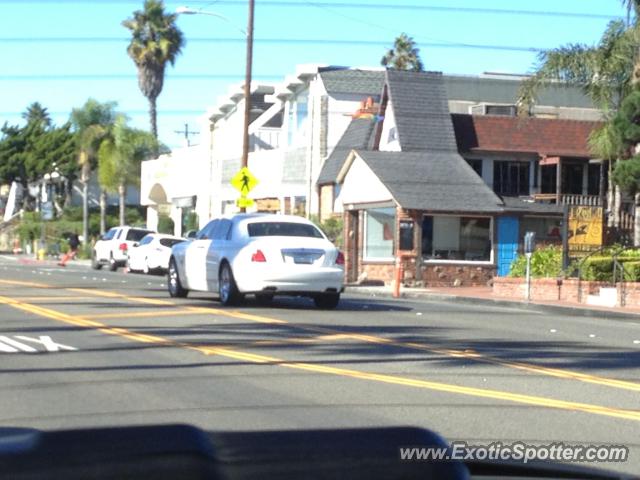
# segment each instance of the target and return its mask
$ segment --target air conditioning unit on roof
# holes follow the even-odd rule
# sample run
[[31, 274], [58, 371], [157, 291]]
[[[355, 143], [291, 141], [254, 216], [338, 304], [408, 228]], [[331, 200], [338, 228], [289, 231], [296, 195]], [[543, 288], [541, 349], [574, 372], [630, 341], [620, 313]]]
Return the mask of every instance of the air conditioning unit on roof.
[[517, 116], [517, 106], [512, 104], [497, 104], [481, 103], [474, 105], [470, 106], [470, 113], [473, 115], [492, 115], [509, 116], [513, 117]]

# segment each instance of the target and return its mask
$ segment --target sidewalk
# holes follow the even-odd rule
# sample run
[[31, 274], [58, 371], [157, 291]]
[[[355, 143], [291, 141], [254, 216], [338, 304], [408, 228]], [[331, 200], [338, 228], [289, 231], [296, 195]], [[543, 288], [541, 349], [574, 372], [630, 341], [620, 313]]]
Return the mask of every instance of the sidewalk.
[[[56, 266], [58, 266], [59, 260], [51, 257], [48, 257], [43, 260], [36, 259], [34, 255], [20, 254], [0, 254], [0, 258], [7, 260], [14, 261], [19, 264], [26, 265]], [[91, 260], [72, 259], [67, 264], [67, 266], [76, 266], [91, 267]]]
[[[557, 314], [565, 314], [612, 319], [625, 319], [640, 322], [640, 307], [602, 307], [570, 302], [547, 302], [519, 300], [508, 297], [501, 297], [494, 295], [491, 287], [480, 286], [482, 287], [448, 287], [414, 288], [402, 287], [401, 292], [401, 297], [407, 299], [418, 299], [488, 305], [503, 306]], [[391, 286], [369, 286], [347, 285], [345, 291], [350, 293], [387, 298], [393, 298], [392, 294], [393, 290]]]

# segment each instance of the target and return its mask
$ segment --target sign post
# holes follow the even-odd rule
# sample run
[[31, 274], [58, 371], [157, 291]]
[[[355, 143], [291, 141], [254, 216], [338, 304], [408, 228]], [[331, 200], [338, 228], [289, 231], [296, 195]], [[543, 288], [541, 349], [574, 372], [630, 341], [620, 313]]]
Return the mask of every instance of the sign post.
[[527, 260], [526, 271], [526, 286], [525, 299], [530, 302], [531, 296], [531, 260], [532, 254], [535, 249], [535, 238], [536, 236], [535, 232], [526, 232], [524, 239], [524, 247], [525, 255]]

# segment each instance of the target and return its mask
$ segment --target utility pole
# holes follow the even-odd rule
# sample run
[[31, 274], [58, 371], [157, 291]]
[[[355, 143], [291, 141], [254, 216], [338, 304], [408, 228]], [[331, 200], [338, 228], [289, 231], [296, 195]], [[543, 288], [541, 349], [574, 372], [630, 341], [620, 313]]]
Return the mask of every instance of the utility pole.
[[185, 143], [188, 148], [191, 144], [190, 143], [189, 136], [192, 135], [196, 135], [200, 133], [198, 132], [189, 130], [188, 123], [184, 123], [184, 130], [175, 130], [174, 133], [184, 135]]
[[[253, 46], [254, 16], [255, 4], [255, 0], [249, 0], [249, 4], [248, 23], [246, 35], [247, 39], [246, 52], [246, 67], [244, 91], [245, 109], [244, 115], [243, 146], [242, 160], [241, 167], [248, 167], [249, 143], [249, 129], [251, 106], [251, 92], [252, 70]], [[241, 212], [246, 212], [246, 208], [241, 206]]]

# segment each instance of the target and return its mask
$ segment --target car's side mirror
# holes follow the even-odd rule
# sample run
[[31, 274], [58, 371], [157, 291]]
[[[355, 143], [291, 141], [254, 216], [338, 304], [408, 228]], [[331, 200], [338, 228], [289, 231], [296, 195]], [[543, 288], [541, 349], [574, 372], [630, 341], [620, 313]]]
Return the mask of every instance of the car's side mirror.
[[197, 235], [197, 233], [195, 230], [191, 230], [187, 232], [186, 237], [188, 239], [195, 239]]
[[134, 242], [133, 245], [133, 247], [138, 247], [139, 245], [139, 243], [138, 242]]

